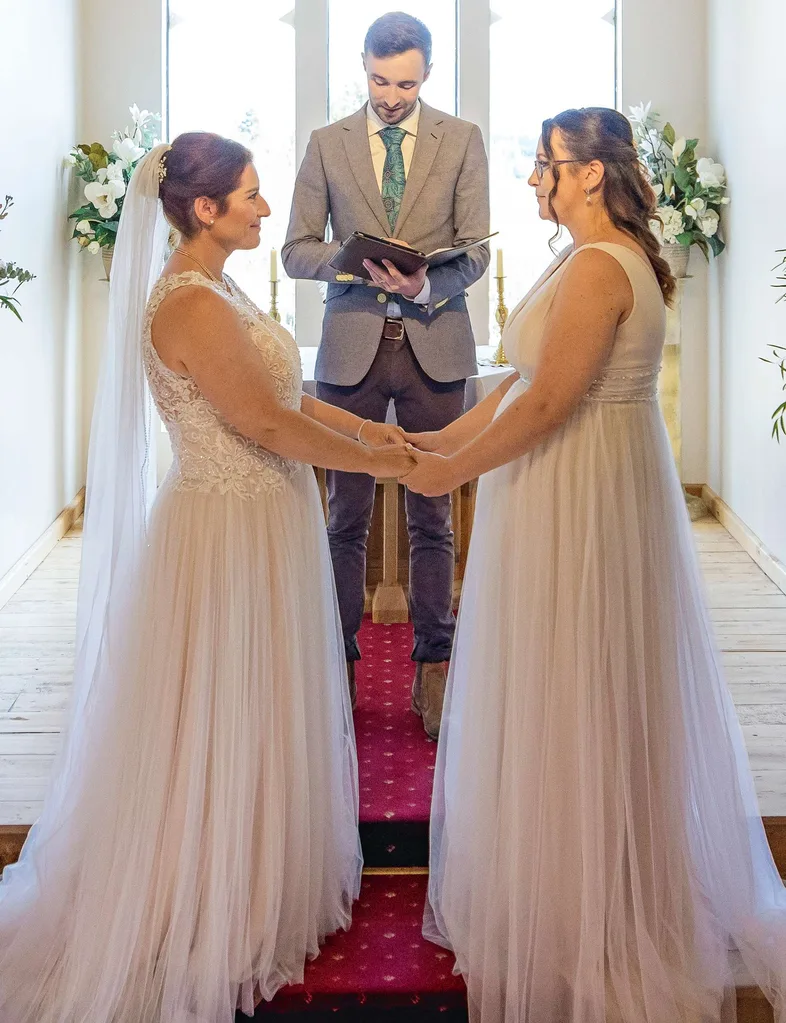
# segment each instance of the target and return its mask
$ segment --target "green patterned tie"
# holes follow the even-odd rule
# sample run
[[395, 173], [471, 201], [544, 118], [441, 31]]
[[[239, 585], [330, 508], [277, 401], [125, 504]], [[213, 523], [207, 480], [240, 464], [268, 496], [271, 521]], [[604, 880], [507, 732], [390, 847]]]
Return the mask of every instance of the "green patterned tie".
[[404, 161], [401, 147], [402, 141], [407, 133], [404, 129], [397, 127], [383, 128], [379, 133], [386, 148], [386, 156], [383, 171], [381, 193], [389, 224], [391, 233], [393, 232], [400, 210], [406, 182]]

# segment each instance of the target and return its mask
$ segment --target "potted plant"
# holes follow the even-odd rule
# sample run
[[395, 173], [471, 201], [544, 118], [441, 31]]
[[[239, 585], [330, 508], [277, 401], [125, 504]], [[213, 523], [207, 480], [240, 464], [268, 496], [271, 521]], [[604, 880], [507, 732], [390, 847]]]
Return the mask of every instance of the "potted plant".
[[[11, 262], [0, 261], [0, 308], [11, 311], [21, 322], [22, 318], [19, 309], [19, 301], [15, 296], [16, 291], [24, 284], [34, 279], [35, 275]], [[0, 221], [5, 219], [13, 203], [13, 198], [7, 194], [0, 204]], [[14, 285], [11, 294], [4, 293], [7, 285]]]
[[85, 202], [68, 216], [75, 221], [72, 237], [77, 239], [80, 248], [94, 254], [101, 252], [108, 280], [113, 252], [125, 192], [137, 163], [158, 141], [156, 133], [160, 125], [160, 116], [134, 106], [129, 108], [133, 125], [113, 134], [112, 150], [108, 150], [99, 142], [79, 144], [69, 152], [67, 159], [75, 168], [77, 176], [85, 182], [83, 191]]
[[730, 201], [726, 194], [726, 176], [724, 166], [707, 157], [696, 159], [696, 149], [699, 139], [678, 138], [670, 122], [659, 128], [659, 116], [651, 112], [651, 103], [630, 108], [630, 119], [640, 159], [647, 170], [658, 200], [658, 220], [653, 222], [653, 229], [662, 241], [662, 253], [669, 262], [675, 277], [686, 277], [691, 246], [698, 245], [708, 262], [710, 253], [717, 257], [725, 247], [719, 233], [721, 209]]

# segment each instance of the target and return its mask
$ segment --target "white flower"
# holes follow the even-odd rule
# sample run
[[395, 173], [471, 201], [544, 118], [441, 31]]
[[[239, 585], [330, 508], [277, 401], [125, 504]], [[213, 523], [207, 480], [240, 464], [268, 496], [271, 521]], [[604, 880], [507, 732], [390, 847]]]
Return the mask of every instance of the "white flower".
[[69, 152], [65, 158], [65, 165], [70, 166], [74, 166], [77, 164], [77, 160], [76, 156], [73, 152]]
[[698, 160], [696, 167], [696, 171], [702, 186], [706, 188], [719, 187], [723, 187], [726, 181], [725, 170], [723, 165], [705, 157]]
[[137, 104], [133, 104], [129, 109], [133, 122], [138, 125], [145, 126], [150, 122], [156, 120], [158, 115], [154, 114], [146, 109], [140, 110]]
[[686, 137], [680, 137], [675, 140], [676, 141], [672, 147], [672, 154], [675, 164], [679, 162], [680, 156], [684, 153], [686, 146]]
[[651, 108], [651, 102], [648, 102], [646, 105], [642, 104], [629, 107], [630, 113], [630, 120], [635, 123], [642, 124], [646, 122], [649, 117]]
[[708, 210], [703, 216], [699, 218], [698, 225], [702, 233], [706, 237], [711, 237], [715, 235], [719, 226], [719, 217], [718, 213], [712, 210]]
[[76, 226], [76, 230], [82, 234], [89, 234], [93, 233], [93, 231], [90, 222], [86, 220], [80, 220]]
[[663, 184], [660, 182], [656, 182], [651, 185], [657, 200], [663, 195]]
[[101, 247], [97, 241], [91, 241], [87, 247], [89, 253], [93, 254], [97, 254], [100, 250]]
[[145, 150], [135, 142], [133, 138], [116, 139], [113, 145], [113, 151], [120, 161], [128, 167], [134, 164], [145, 154]]
[[109, 163], [106, 169], [106, 179], [112, 181], [117, 181], [122, 182], [125, 186], [124, 170], [123, 165], [120, 161]]
[[699, 218], [704, 213], [706, 206], [705, 200], [699, 197], [695, 197], [691, 202], [686, 205], [684, 209], [684, 215], [691, 217], [693, 219]]
[[682, 214], [676, 208], [669, 206], [661, 206], [656, 210], [661, 221], [653, 221], [655, 233], [666, 243], [671, 243], [676, 241], [677, 236], [683, 232], [685, 228]]
[[124, 195], [126, 187], [123, 180], [108, 179], [106, 170], [102, 168], [97, 181], [88, 183], [84, 190], [85, 197], [98, 209], [101, 216], [105, 219], [111, 219], [117, 212], [116, 200]]

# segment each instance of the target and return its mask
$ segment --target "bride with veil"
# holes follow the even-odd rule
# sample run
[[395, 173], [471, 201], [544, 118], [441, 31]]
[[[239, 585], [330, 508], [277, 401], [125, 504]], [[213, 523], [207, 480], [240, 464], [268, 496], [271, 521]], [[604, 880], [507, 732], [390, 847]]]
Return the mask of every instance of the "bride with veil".
[[[18, 864], [6, 869], [0, 887], [0, 1022], [7, 1023], [226, 1023], [285, 984], [299, 981], [326, 934], [349, 925], [360, 879], [356, 755], [341, 636], [323, 516], [311, 464], [388, 476], [399, 475], [413, 465], [396, 428], [368, 424], [301, 394], [300, 360], [294, 339], [255, 306], [222, 271], [231, 250], [258, 246], [260, 219], [268, 214], [249, 152], [232, 140], [192, 132], [153, 150], [137, 165], [124, 206], [113, 263], [107, 342], [92, 429], [77, 630], [77, 654], [70, 722], [40, 818], [31, 831]], [[151, 393], [172, 440], [174, 465], [156, 494], [153, 474]], [[170, 222], [180, 231], [181, 242], [164, 267]]]

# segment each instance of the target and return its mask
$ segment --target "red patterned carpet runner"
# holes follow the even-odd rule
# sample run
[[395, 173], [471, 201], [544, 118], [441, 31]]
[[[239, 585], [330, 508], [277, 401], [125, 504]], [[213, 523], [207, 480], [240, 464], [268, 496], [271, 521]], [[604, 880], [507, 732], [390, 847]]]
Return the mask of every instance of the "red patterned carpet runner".
[[426, 866], [428, 861], [428, 824], [433, 776], [437, 745], [426, 736], [420, 718], [410, 710], [412, 682], [415, 666], [410, 657], [413, 642], [411, 625], [373, 625], [367, 617], [363, 624], [359, 638], [363, 658], [356, 666], [358, 701], [355, 719], [359, 766], [361, 837], [366, 866]]
[[[434, 1020], [444, 1023], [462, 1023], [467, 1019], [464, 981], [453, 974], [453, 956], [422, 938], [421, 930], [427, 883], [425, 873], [365, 874], [360, 898], [354, 907], [352, 930], [329, 937], [319, 957], [306, 967], [304, 984], [282, 989], [273, 1001], [259, 1006], [255, 1019], [284, 1015], [307, 1023], [333, 1020], [381, 1023]], [[360, 829], [366, 866], [387, 869], [425, 867], [428, 861], [428, 819], [437, 745], [424, 734], [421, 720], [409, 709], [415, 664], [411, 661], [412, 625], [374, 625], [366, 617], [359, 637], [363, 658], [357, 665], [358, 706], [355, 715], [360, 785]]]
[[319, 957], [306, 967], [304, 984], [282, 989], [270, 1005], [257, 1009], [257, 1018], [296, 1013], [309, 1021], [324, 1012], [335, 1020], [355, 1018], [373, 1021], [390, 1018], [379, 1014], [385, 1011], [402, 1020], [437, 1019], [444, 1021], [466, 1018], [464, 982], [452, 972], [453, 956], [440, 947], [425, 941], [421, 935], [422, 919], [427, 879], [424, 875], [374, 875], [364, 878], [360, 898], [355, 905], [351, 930], [329, 938]]

